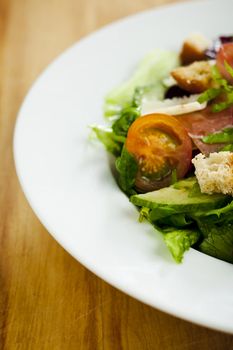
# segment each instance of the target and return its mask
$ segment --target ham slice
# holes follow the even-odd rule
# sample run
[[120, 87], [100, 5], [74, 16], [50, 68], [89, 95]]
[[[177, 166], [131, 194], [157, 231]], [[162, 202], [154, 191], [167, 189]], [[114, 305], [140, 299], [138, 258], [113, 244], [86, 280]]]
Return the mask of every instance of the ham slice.
[[220, 131], [227, 127], [233, 127], [233, 109], [232, 107], [225, 110], [217, 113], [213, 113], [210, 107], [204, 108], [204, 110], [182, 115], [176, 117], [183, 125], [186, 129], [194, 144], [203, 154], [208, 155], [213, 152], [219, 151], [225, 144], [207, 144], [202, 141], [203, 136]]

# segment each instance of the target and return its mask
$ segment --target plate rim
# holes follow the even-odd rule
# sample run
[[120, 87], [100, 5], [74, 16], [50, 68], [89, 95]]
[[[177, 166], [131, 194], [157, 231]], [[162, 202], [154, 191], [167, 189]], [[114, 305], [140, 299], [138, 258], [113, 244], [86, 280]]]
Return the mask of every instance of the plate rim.
[[74, 254], [70, 248], [66, 243], [64, 239], [61, 243], [61, 239], [58, 239], [56, 233], [50, 225], [46, 218], [41, 216], [34, 204], [30, 194], [28, 191], [21, 172], [17, 153], [18, 133], [19, 125], [23, 116], [23, 111], [25, 106], [30, 98], [31, 93], [40, 81], [48, 72], [53, 64], [59, 60], [62, 60], [64, 56], [68, 54], [77, 46], [84, 43], [95, 35], [100, 33], [111, 27], [145, 15], [148, 13], [164, 11], [171, 8], [188, 7], [195, 3], [198, 7], [198, 4], [219, 2], [219, 0], [192, 0], [190, 1], [183, 1], [176, 3], [171, 3], [150, 8], [150, 9], [134, 13], [109, 23], [95, 30], [82, 38], [64, 50], [51, 61], [39, 74], [27, 91], [17, 115], [13, 133], [13, 154], [16, 173], [23, 192], [32, 210], [46, 230], [60, 246], [66, 250], [69, 254], [83, 266], [107, 283], [117, 289], [139, 301], [156, 309], [194, 324], [225, 333], [229, 333], [233, 334], [233, 327], [221, 327], [214, 322], [211, 324], [197, 318], [199, 317], [187, 316], [180, 310], [176, 311], [172, 310], [164, 305], [154, 305], [154, 303], [147, 300], [123, 286], [119, 286], [114, 278], [111, 278], [101, 271], [85, 262], [85, 259]]

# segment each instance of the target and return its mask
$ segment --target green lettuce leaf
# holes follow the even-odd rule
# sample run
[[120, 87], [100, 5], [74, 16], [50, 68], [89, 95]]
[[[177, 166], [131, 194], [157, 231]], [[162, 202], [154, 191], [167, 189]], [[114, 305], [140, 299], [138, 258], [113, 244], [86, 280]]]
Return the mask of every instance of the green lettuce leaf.
[[111, 153], [116, 156], [120, 156], [122, 148], [125, 141], [125, 137], [121, 136], [115, 134], [111, 128], [104, 127], [100, 126], [91, 126], [91, 128], [94, 133], [99, 141], [103, 144], [107, 151]]
[[148, 208], [144, 207], [140, 210], [139, 221], [142, 222], [145, 218], [154, 227], [156, 231], [158, 231], [163, 234], [165, 242], [174, 259], [178, 263], [182, 262], [183, 257], [185, 252], [198, 241], [200, 237], [200, 233], [197, 227], [193, 227], [189, 229], [181, 229], [174, 227], [167, 227], [159, 225], [158, 221], [151, 221], [151, 217], [150, 212], [153, 211]]
[[194, 213], [194, 218], [195, 216], [196, 220], [201, 220], [202, 222], [213, 223], [222, 223], [222, 222], [226, 223], [230, 221], [233, 221], [233, 201], [222, 207], [217, 209], [213, 209], [208, 211], [198, 212]]
[[216, 98], [222, 91], [222, 89], [220, 88], [209, 88], [209, 89], [205, 91], [199, 96], [198, 101], [198, 102], [202, 104], [202, 103], [210, 101]]
[[179, 58], [178, 54], [174, 52], [157, 49], [146, 55], [144, 59], [143, 59], [134, 73], [129, 80], [128, 80], [121, 85], [112, 90], [106, 97], [105, 102], [105, 115], [109, 115], [110, 109], [115, 110], [121, 108], [128, 107], [131, 103], [136, 88], [141, 87], [150, 86], [154, 86], [154, 92], [158, 99], [162, 99], [166, 88], [163, 86], [162, 80], [168, 76], [171, 70], [178, 66], [179, 62]]
[[135, 119], [139, 117], [140, 113], [139, 109], [136, 107], [129, 107], [124, 109], [123, 109], [119, 118], [114, 122], [112, 126], [113, 132], [117, 135], [126, 137], [127, 135], [128, 130], [130, 126], [135, 120]]
[[141, 107], [142, 99], [145, 98], [155, 98], [157, 99], [159, 94], [157, 88], [158, 84], [154, 83], [156, 84], [137, 87], [135, 89], [132, 100], [132, 105], [139, 108]]
[[165, 242], [173, 257], [177, 263], [181, 263], [183, 259], [184, 253], [192, 246], [197, 242], [200, 237], [200, 234], [198, 230], [184, 229], [168, 228], [169, 232], [165, 233], [164, 234], [164, 238]]
[[212, 224], [200, 224], [199, 226], [201, 230], [205, 237], [199, 247], [199, 250], [204, 253], [228, 262], [233, 263], [233, 224], [231, 223], [220, 225]]
[[212, 108], [212, 112], [220, 112], [232, 106], [233, 104], [233, 90], [232, 92], [227, 94], [227, 98], [226, 101], [214, 104]]
[[147, 214], [148, 215], [144, 215], [150, 222], [156, 224], [160, 226], [168, 226], [166, 225], [177, 227], [183, 227], [189, 225], [193, 222], [193, 219], [190, 217], [185, 213], [181, 213], [177, 212], [177, 210], [170, 207], [159, 207], [155, 209], [151, 209], [144, 207], [143, 206], [142, 211], [142, 212]]
[[[214, 88], [210, 88], [203, 92], [199, 97], [198, 101], [201, 103], [210, 101], [221, 95], [221, 96], [224, 100], [221, 102], [214, 103], [212, 107], [212, 111], [215, 112], [219, 112], [223, 110], [228, 108], [233, 105], [233, 86], [225, 79], [222, 76], [216, 65], [212, 67], [212, 76], [213, 80], [215, 83], [216, 87]], [[231, 75], [233, 70], [231, 66], [230, 67], [226, 61], [225, 62], [225, 66], [228, 71]]]
[[[220, 194], [216, 197], [216, 195], [205, 195], [201, 193], [195, 177], [191, 177], [177, 182], [172, 186], [159, 190], [140, 195], [134, 195], [130, 198], [132, 202], [138, 206], [142, 206], [140, 213], [140, 222], [145, 218], [151, 223], [154, 228], [164, 234], [165, 241], [174, 258], [177, 262], [181, 262], [183, 258], [184, 252], [194, 245], [198, 250], [198, 244], [203, 244], [202, 249], [208, 249], [205, 247], [210, 245], [210, 241], [209, 232], [213, 225], [217, 225], [220, 232], [227, 223], [233, 224], [233, 202], [232, 197], [226, 195]], [[226, 259], [224, 255], [219, 253], [219, 257]], [[221, 245], [214, 248], [215, 249], [222, 249]], [[215, 238], [217, 245], [220, 238]], [[206, 201], [204, 206], [202, 200]]]
[[233, 144], [229, 144], [225, 146], [220, 149], [220, 152], [227, 151], [233, 152]]
[[180, 228], [188, 226], [193, 223], [193, 220], [185, 213], [179, 213], [159, 219], [157, 223], [159, 225], [167, 225]]
[[116, 161], [116, 168], [119, 174], [119, 178], [118, 181], [121, 188], [127, 195], [135, 194], [134, 186], [135, 182], [135, 179], [138, 169], [137, 161], [135, 159], [127, 150], [125, 147], [123, 147], [121, 155]]
[[213, 133], [206, 136], [202, 138], [202, 140], [203, 142], [208, 144], [223, 143], [233, 143], [233, 127], [229, 127], [225, 128], [220, 132]]

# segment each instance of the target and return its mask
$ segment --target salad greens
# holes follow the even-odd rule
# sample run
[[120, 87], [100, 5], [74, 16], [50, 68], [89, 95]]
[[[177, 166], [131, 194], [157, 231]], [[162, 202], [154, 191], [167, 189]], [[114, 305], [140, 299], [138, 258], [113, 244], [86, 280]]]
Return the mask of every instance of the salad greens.
[[121, 152], [121, 150], [125, 141], [125, 137], [120, 136], [115, 134], [111, 128], [105, 128], [101, 126], [91, 126], [92, 130], [95, 134], [99, 141], [105, 146], [106, 150], [115, 156], [118, 156]]
[[164, 240], [173, 257], [177, 263], [178, 263], [182, 262], [185, 251], [186, 251], [197, 242], [200, 236], [200, 232], [198, 230], [188, 229], [183, 229], [169, 228], [168, 231], [164, 231]]
[[[169, 184], [164, 184], [167, 186], [152, 192], [142, 193], [136, 185], [139, 163], [135, 156], [127, 150], [126, 143], [129, 127], [140, 117], [142, 104], [146, 101], [159, 101], [164, 99], [168, 88], [164, 82], [169, 76], [171, 70], [179, 66], [179, 56], [175, 52], [156, 49], [148, 54], [141, 62], [131, 77], [126, 82], [112, 90], [106, 97], [104, 107], [104, 114], [109, 125], [105, 127], [95, 125], [91, 127], [97, 138], [116, 159], [115, 163], [118, 174], [118, 183], [123, 192], [128, 196], [130, 200], [139, 210], [139, 221], [147, 220], [156, 230], [162, 233], [166, 244], [176, 262], [180, 263], [183, 259], [184, 254], [190, 247], [194, 247], [202, 252], [217, 258], [233, 263], [233, 202], [232, 197], [222, 194], [202, 194], [193, 170], [189, 170], [188, 178], [178, 181], [179, 174], [176, 168], [171, 169]], [[227, 108], [233, 104], [233, 86], [220, 73], [216, 65], [212, 69], [213, 86], [202, 93], [198, 99], [199, 104], [212, 101], [212, 111], [217, 112]], [[201, 139], [203, 143], [212, 145], [221, 143], [226, 144], [220, 151], [233, 151], [233, 127], [226, 127], [220, 131], [205, 136]], [[233, 68], [225, 61], [225, 69], [233, 78]], [[172, 138], [164, 138], [164, 143], [173, 142]], [[152, 177], [147, 179], [155, 180], [156, 172], [152, 173]], [[155, 126], [153, 131], [156, 135], [157, 130]], [[142, 176], [150, 174], [141, 172]], [[140, 162], [144, 161], [143, 156]], [[148, 137], [147, 142], [151, 142]]]
[[113, 123], [112, 128], [113, 132], [117, 135], [126, 137], [127, 135], [128, 130], [130, 126], [134, 121], [134, 120], [140, 116], [140, 112], [139, 108], [135, 107], [131, 106], [133, 107], [130, 107], [123, 109], [118, 119]]
[[127, 82], [111, 91], [107, 96], [105, 100], [104, 111], [106, 117], [112, 122], [110, 127], [106, 128], [96, 125], [92, 126], [92, 129], [101, 143], [105, 146], [106, 150], [116, 156], [120, 156], [127, 132], [134, 120], [140, 116], [142, 98], [145, 98], [149, 100], [154, 99], [158, 100], [163, 98], [167, 88], [163, 84], [162, 80], [167, 77], [170, 71], [179, 64], [178, 54], [174, 52], [156, 49], [147, 55], [142, 61], [131, 78]]
[[233, 223], [224, 223], [221, 225], [214, 224], [208, 223], [210, 224], [204, 224], [200, 223], [200, 228], [202, 232], [205, 237], [201, 244], [199, 246], [199, 250], [207, 254], [220, 259], [228, 262], [233, 263]]
[[157, 99], [162, 99], [164, 95], [165, 89], [162, 80], [167, 77], [171, 70], [176, 67], [179, 63], [179, 57], [177, 53], [170, 51], [155, 49], [155, 50], [147, 54], [141, 62], [136, 70], [130, 79], [123, 84], [111, 91], [106, 97], [104, 110], [106, 116], [113, 115], [118, 111], [125, 107], [131, 105], [133, 96], [136, 88], [141, 87], [149, 86], [153, 86], [153, 92]]
[[129, 195], [135, 193], [135, 190], [133, 189], [136, 175], [138, 168], [137, 162], [136, 161], [132, 155], [127, 151], [125, 147], [123, 147], [122, 151], [121, 156], [116, 159], [116, 169], [117, 169], [119, 173], [119, 177], [118, 179], [119, 185], [124, 192]]
[[156, 49], [147, 55], [141, 62], [131, 78], [123, 84], [114, 89], [106, 96], [104, 108], [105, 116], [111, 121], [111, 126], [107, 128], [95, 125], [91, 128], [101, 143], [105, 146], [106, 150], [116, 156], [120, 156], [128, 129], [135, 119], [140, 116], [141, 106], [142, 99], [154, 99], [159, 100], [163, 98], [167, 88], [163, 83], [163, 79], [167, 77], [170, 71], [179, 64], [179, 57], [176, 52]]
[[[212, 77], [214, 82], [217, 87], [212, 87], [203, 92], [199, 97], [198, 100], [199, 103], [208, 102], [213, 100], [218, 96], [222, 97], [223, 101], [219, 102], [213, 104], [212, 109], [213, 112], [219, 112], [233, 105], [233, 87], [227, 80], [223, 78], [219, 71], [219, 70], [215, 64], [213, 67], [212, 65]], [[233, 77], [233, 70], [229, 64], [225, 61], [225, 67], [229, 74]]]
[[[220, 194], [207, 195], [197, 191], [194, 194], [193, 188], [197, 183], [195, 178], [188, 178], [190, 179], [180, 181], [175, 184], [165, 188], [145, 194], [133, 195], [130, 199], [133, 203], [142, 208], [140, 218], [145, 218], [158, 230], [164, 234], [164, 240], [177, 263], [181, 262], [184, 254], [190, 247], [194, 245], [200, 250], [209, 250], [208, 254], [223, 259], [229, 261], [230, 248], [233, 260], [233, 237], [229, 240], [231, 221], [233, 226], [233, 218], [232, 214], [233, 206], [233, 201], [230, 201], [230, 197]], [[225, 246], [225, 239], [232, 244], [224, 251]], [[210, 251], [211, 243], [213, 249]]]
[[226, 204], [226, 205], [216, 209], [212, 209], [208, 211], [197, 211], [194, 216], [198, 222], [201, 219], [202, 223], [213, 224], [227, 223], [232, 221], [233, 223], [232, 209], [233, 211], [233, 201], [230, 201], [232, 202]]
[[202, 141], [205, 143], [211, 144], [220, 143], [233, 143], [233, 127], [227, 127], [229, 128], [225, 128], [220, 132], [213, 133], [206, 136], [202, 138]]
[[225, 146], [220, 149], [220, 151], [228, 151], [233, 152], [233, 144], [229, 144]]

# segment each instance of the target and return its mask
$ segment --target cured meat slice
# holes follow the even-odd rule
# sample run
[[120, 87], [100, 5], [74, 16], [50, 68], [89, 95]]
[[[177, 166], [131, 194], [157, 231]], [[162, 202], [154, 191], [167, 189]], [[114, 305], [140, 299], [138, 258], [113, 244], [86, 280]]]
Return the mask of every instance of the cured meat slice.
[[206, 155], [210, 153], [219, 151], [225, 144], [207, 144], [202, 141], [203, 136], [216, 132], [220, 131], [227, 127], [233, 127], [233, 109], [232, 107], [217, 113], [212, 112], [210, 107], [204, 108], [204, 110], [182, 115], [176, 117], [178, 118], [186, 129], [194, 144], [200, 151]]

